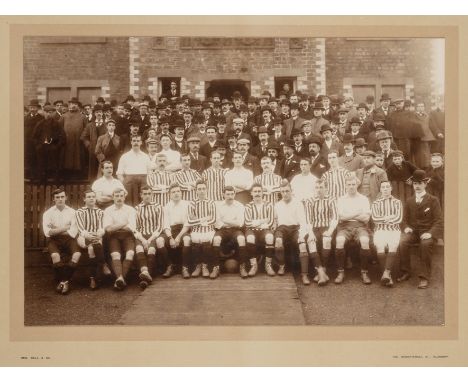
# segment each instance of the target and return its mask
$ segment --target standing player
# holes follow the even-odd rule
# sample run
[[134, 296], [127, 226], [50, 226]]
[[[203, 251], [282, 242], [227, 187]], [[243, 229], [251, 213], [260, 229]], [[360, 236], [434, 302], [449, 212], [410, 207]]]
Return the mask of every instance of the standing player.
[[[46, 211], [43, 216], [43, 231], [47, 239], [47, 248], [51, 258], [56, 280], [58, 284], [56, 288], [57, 292], [65, 294], [69, 293], [69, 285], [81, 255], [79, 247], [75, 239], [76, 235], [76, 228], [74, 224], [75, 216], [75, 210], [66, 205], [67, 196], [63, 189], [57, 189], [52, 192], [54, 205]], [[67, 264], [62, 260], [63, 252], [67, 252], [71, 255], [71, 259]]]
[[310, 257], [314, 264], [317, 271], [317, 275], [314, 279], [320, 287], [328, 282], [329, 278], [326, 272], [326, 268], [331, 250], [332, 236], [335, 229], [338, 223], [338, 216], [337, 212], [336, 201], [326, 194], [325, 182], [320, 178], [316, 183], [316, 196], [305, 201], [306, 213], [306, 222], [310, 228], [307, 239], [308, 246]]
[[[403, 210], [401, 201], [391, 195], [392, 187], [390, 181], [383, 181], [380, 185], [380, 197], [372, 203], [371, 209], [372, 215], [372, 219], [375, 225], [374, 235], [373, 240], [377, 251], [377, 255], [384, 270], [381, 280], [382, 284], [389, 287], [393, 286], [393, 281], [391, 275], [394, 261], [399, 244], [401, 235], [400, 226], [403, 214]], [[388, 252], [385, 256], [385, 250], [388, 246]]]
[[88, 252], [90, 267], [90, 289], [95, 290], [97, 287], [100, 280], [100, 272], [104, 264], [104, 260], [103, 243], [102, 239], [105, 233], [103, 226], [103, 219], [104, 213], [100, 208], [96, 207], [96, 195], [94, 191], [88, 188], [84, 193], [84, 198], [85, 206], [78, 209], [75, 216], [76, 220], [76, 224], [78, 231], [77, 243], [82, 248], [86, 248]]
[[232, 158], [234, 167], [226, 172], [225, 177], [225, 186], [231, 186], [235, 188], [236, 194], [236, 200], [244, 204], [248, 203], [250, 199], [249, 191], [253, 183], [253, 172], [243, 166], [243, 160], [242, 153], [235, 151]]
[[[211, 246], [213, 238], [215, 233], [216, 209], [214, 202], [207, 199], [207, 188], [205, 183], [200, 179], [196, 185], [197, 199], [191, 202], [188, 209], [188, 225], [192, 228], [191, 235], [191, 240], [193, 244], [193, 256], [195, 260], [196, 267], [192, 274], [192, 277], [198, 277], [202, 271], [202, 277], [209, 277], [215, 280], [219, 275], [219, 258], [214, 258]], [[212, 266], [212, 272], [209, 271], [209, 266]]]
[[[160, 248], [164, 246], [164, 240], [160, 235], [163, 229], [163, 213], [161, 205], [151, 202], [152, 196], [151, 188], [147, 186], [143, 186], [140, 192], [142, 202], [136, 207], [136, 231], [135, 235], [136, 243], [136, 260], [141, 271], [140, 276], [140, 288], [145, 289], [152, 280], [152, 275], [156, 261], [156, 247]], [[168, 256], [164, 248], [159, 251], [163, 258]]]
[[371, 280], [368, 276], [368, 263], [370, 254], [369, 241], [368, 223], [371, 213], [369, 201], [367, 197], [357, 192], [358, 182], [357, 177], [353, 176], [346, 179], [345, 183], [346, 189], [346, 194], [338, 199], [337, 204], [339, 223], [337, 228], [336, 245], [336, 255], [338, 270], [338, 275], [335, 280], [335, 284], [341, 284], [344, 279], [344, 271], [345, 253], [344, 246], [346, 241], [355, 239], [359, 241], [360, 245], [361, 277], [364, 284], [370, 284]]
[[291, 182], [291, 186], [294, 197], [299, 201], [303, 201], [311, 197], [315, 194], [315, 186], [317, 179], [317, 177], [311, 173], [311, 160], [308, 158], [300, 158], [300, 168], [301, 172], [293, 177]]
[[242, 231], [242, 228], [244, 224], [244, 206], [239, 202], [235, 200], [235, 189], [231, 186], [226, 186], [224, 190], [224, 201], [219, 203], [216, 210], [217, 212], [216, 226], [217, 230], [213, 240], [214, 259], [219, 259], [220, 255], [220, 248], [223, 242], [235, 240], [239, 248], [239, 254], [240, 274], [242, 278], [247, 278], [248, 276], [245, 266], [247, 259], [245, 237]]
[[276, 274], [272, 266], [272, 259], [274, 255], [274, 236], [273, 232], [274, 218], [274, 208], [272, 203], [264, 200], [263, 190], [263, 186], [257, 182], [253, 184], [251, 191], [253, 201], [245, 206], [245, 235], [247, 243], [247, 253], [250, 260], [251, 267], [247, 275], [251, 277], [256, 275], [258, 268], [256, 250], [259, 246], [265, 247], [265, 271], [270, 276], [275, 276]]
[[[165, 247], [174, 250], [182, 245], [182, 276], [185, 278], [190, 278], [189, 268], [190, 260], [190, 253], [191, 239], [189, 234], [188, 219], [188, 210], [189, 202], [185, 200], [182, 200], [182, 192], [179, 185], [177, 183], [173, 183], [169, 188], [170, 200], [164, 208], [164, 231], [163, 235], [165, 243]], [[167, 256], [168, 267], [172, 265], [171, 257]]]
[[279, 200], [279, 195], [280, 185], [282, 180], [281, 176], [274, 173], [273, 168], [272, 160], [269, 156], [265, 156], [261, 158], [261, 166], [263, 170], [262, 174], [255, 177], [254, 182], [256, 184], [261, 184], [263, 191], [262, 193], [265, 200], [269, 202], [273, 205]]
[[216, 151], [211, 151], [211, 162], [212, 166], [205, 170], [202, 174], [202, 180], [206, 183], [207, 187], [207, 191], [208, 199], [213, 201], [218, 202], [223, 200], [223, 196], [224, 184], [225, 175], [228, 170], [221, 166], [221, 154]]
[[197, 181], [201, 179], [200, 173], [196, 170], [190, 168], [191, 160], [191, 155], [187, 153], [181, 155], [181, 161], [182, 169], [174, 173], [174, 181], [179, 184], [182, 191], [182, 197], [184, 200], [191, 201], [196, 198], [195, 185]]
[[345, 195], [346, 193], [345, 183], [347, 178], [348, 178], [353, 174], [344, 168], [339, 166], [338, 156], [338, 152], [332, 149], [328, 154], [328, 162], [331, 168], [323, 174], [322, 178], [325, 182], [329, 197], [336, 199]]
[[276, 222], [275, 241], [275, 252], [276, 258], [279, 264], [279, 269], [277, 274], [281, 276], [285, 274], [285, 247], [295, 248], [296, 244], [299, 244], [299, 257], [301, 268], [301, 274], [303, 285], [309, 285], [310, 281], [308, 277], [308, 266], [309, 260], [305, 242], [306, 228], [306, 222], [303, 203], [292, 197], [292, 191], [289, 183], [285, 179], [281, 184], [280, 190], [282, 196], [282, 200], [275, 204], [275, 218]]
[[152, 191], [152, 202], [156, 202], [163, 207], [169, 202], [169, 196], [168, 189], [172, 182], [172, 174], [166, 170], [167, 159], [165, 154], [159, 153], [156, 158], [156, 169], [149, 172], [147, 178], [147, 184], [151, 187]]
[[[124, 189], [116, 189], [113, 194], [114, 200], [114, 204], [105, 209], [104, 214], [104, 220], [103, 224], [106, 232], [109, 236], [109, 249], [115, 274], [117, 278], [114, 284], [114, 288], [118, 290], [123, 290], [127, 285], [125, 280], [133, 260], [135, 252], [134, 253], [135, 243], [134, 236], [136, 233], [136, 213], [134, 208], [124, 203], [127, 193]], [[122, 262], [122, 256], [124, 259]]]

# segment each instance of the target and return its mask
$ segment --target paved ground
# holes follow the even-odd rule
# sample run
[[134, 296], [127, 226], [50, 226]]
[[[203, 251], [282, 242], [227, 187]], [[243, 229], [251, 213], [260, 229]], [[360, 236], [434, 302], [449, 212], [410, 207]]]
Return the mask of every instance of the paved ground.
[[243, 280], [236, 275], [223, 275], [217, 281], [200, 279], [184, 280], [177, 275], [168, 280], [157, 279], [154, 285], [142, 292], [138, 287], [136, 280], [131, 280], [126, 292], [116, 292], [112, 290], [111, 283], [94, 292], [87, 290], [84, 269], [79, 270], [70, 295], [62, 296], [55, 293], [51, 280], [52, 272], [48, 267], [28, 267], [25, 271], [25, 326], [48, 325], [156, 325], [161, 324], [184, 325], [300, 325], [306, 324], [317, 325], [442, 325], [444, 321], [443, 257], [440, 252], [434, 256], [433, 279], [428, 290], [417, 290], [417, 277], [390, 289], [384, 288], [377, 282], [380, 276], [376, 265], [371, 268], [371, 278], [376, 281], [367, 287], [360, 282], [358, 269], [348, 270], [344, 285], [331, 284], [320, 288], [315, 284], [307, 287], [302, 286], [298, 278], [294, 279], [292, 275], [270, 278], [262, 274], [253, 279]]

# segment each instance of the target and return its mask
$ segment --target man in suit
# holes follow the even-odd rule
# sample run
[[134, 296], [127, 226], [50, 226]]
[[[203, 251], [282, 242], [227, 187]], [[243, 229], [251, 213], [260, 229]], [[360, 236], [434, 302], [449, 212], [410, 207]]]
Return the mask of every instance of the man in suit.
[[257, 131], [259, 142], [260, 143], [251, 150], [251, 154], [255, 156], [260, 159], [264, 156], [267, 156], [268, 147], [269, 143], [269, 137], [267, 127], [266, 129], [264, 126], [260, 126]]
[[327, 158], [329, 150], [334, 150], [338, 152], [340, 156], [344, 154], [344, 150], [342, 145], [336, 137], [334, 140], [332, 133], [332, 127], [328, 124], [323, 124], [320, 131], [323, 140], [320, 153], [322, 157]]
[[309, 96], [307, 94], [303, 94], [302, 96], [301, 94], [300, 109], [299, 116], [304, 119], [307, 120], [311, 120], [313, 117], [313, 112], [311, 107], [310, 104]]
[[[280, 102], [280, 105], [281, 111], [277, 117], [283, 121], [290, 118], [291, 117], [290, 112], [290, 102], [287, 100], [285, 99]], [[300, 114], [301, 118], [303, 117]]]
[[209, 167], [209, 162], [207, 158], [199, 154], [200, 146], [200, 140], [199, 136], [195, 135], [188, 138], [187, 141], [190, 156], [191, 160], [190, 168], [196, 170], [201, 174], [205, 169]]
[[222, 113], [226, 120], [226, 127], [228, 130], [231, 129], [233, 120], [236, 116], [236, 114], [235, 113], [231, 111], [231, 103], [228, 99], [223, 99], [222, 103], [221, 101]]
[[311, 161], [311, 173], [317, 177], [317, 178], [321, 178], [324, 173], [329, 169], [329, 165], [328, 161], [325, 157], [320, 154], [323, 141], [318, 137], [314, 136], [307, 141], [308, 145], [309, 153]]
[[384, 169], [387, 169], [393, 162], [392, 155], [393, 151], [392, 146], [393, 141], [392, 136], [390, 132], [386, 130], [382, 130], [376, 134], [376, 142], [378, 146], [378, 151], [382, 153], [384, 157]]
[[290, 181], [294, 176], [300, 172], [300, 158], [294, 154], [294, 148], [295, 144], [292, 139], [287, 139], [283, 146], [284, 159], [282, 160], [281, 167], [281, 173], [280, 175], [284, 178], [288, 179]]
[[273, 123], [274, 129], [273, 134], [270, 135], [270, 143], [274, 143], [278, 145], [278, 146], [282, 146], [287, 138], [284, 132], [283, 127], [283, 121], [279, 118], [274, 118]]
[[362, 194], [368, 197], [371, 204], [376, 200], [380, 192], [380, 184], [383, 182], [388, 180], [386, 172], [382, 169], [375, 165], [375, 154], [373, 151], [367, 150], [362, 155], [364, 167], [356, 170], [356, 176], [360, 182], [358, 187], [358, 191]]
[[218, 131], [216, 126], [209, 125], [211, 126], [207, 126], [206, 131], [207, 142], [201, 145], [200, 152], [200, 154], [206, 157], [207, 158], [211, 158], [211, 152], [214, 151], [214, 148], [218, 140]]
[[270, 135], [273, 134], [274, 128], [274, 124], [273, 122], [275, 118], [276, 120], [276, 116], [274, 116], [269, 106], [265, 106], [261, 108], [261, 115], [262, 117], [259, 125], [262, 125], [266, 127]]
[[333, 116], [333, 114], [332, 110], [330, 106], [330, 100], [329, 96], [325, 95], [320, 95], [322, 96], [317, 97], [317, 101], [320, 102], [322, 102], [322, 104], [324, 108], [322, 113], [322, 117], [328, 121], [330, 122]]
[[375, 115], [378, 114], [383, 114], [386, 118], [390, 115], [390, 110], [389, 106], [391, 101], [389, 94], [385, 93], [381, 95], [380, 102], [380, 106], [373, 111], [373, 118], [371, 119], [374, 119]]
[[252, 171], [254, 176], [258, 176], [261, 172], [261, 168], [259, 160], [257, 157], [250, 154], [249, 153], [250, 140], [247, 138], [242, 138], [237, 140], [237, 153], [241, 153], [243, 162], [242, 163], [243, 167]]
[[188, 148], [187, 143], [184, 136], [185, 132], [185, 129], [183, 125], [179, 124], [178, 124], [174, 126], [174, 133], [173, 137], [171, 133], [166, 134], [173, 138], [170, 147], [171, 149], [177, 151], [182, 154], [188, 151]]
[[401, 276], [396, 280], [402, 282], [409, 279], [411, 275], [410, 250], [409, 246], [413, 243], [419, 243], [420, 261], [420, 268], [418, 269], [419, 283], [418, 288], [423, 289], [428, 288], [430, 279], [432, 256], [436, 239], [443, 237], [443, 222], [441, 206], [438, 200], [435, 196], [426, 193], [426, 187], [429, 179], [424, 170], [416, 170], [412, 177], [413, 187], [415, 194], [406, 200], [402, 225], [403, 231], [400, 243], [400, 253], [401, 259], [400, 264]]
[[175, 81], [171, 81], [170, 84], [170, 88], [168, 92], [168, 94], [171, 99], [179, 96], [179, 92], [177, 87], [177, 83]]
[[139, 110], [140, 130], [140, 134], [144, 134], [144, 133], [151, 125], [150, 118], [148, 112], [148, 107], [145, 103], [141, 103], [139, 106]]
[[330, 124], [329, 123], [325, 118], [323, 118], [322, 114], [324, 110], [323, 104], [320, 102], [315, 102], [313, 109], [314, 116], [311, 120], [312, 128], [312, 133], [317, 134], [315, 135], [320, 135], [321, 127], [326, 124]]
[[354, 141], [351, 134], [345, 134], [343, 140], [343, 144], [344, 154], [339, 157], [338, 162], [340, 167], [342, 167], [351, 172], [353, 172], [365, 166], [362, 157], [354, 152]]
[[121, 138], [115, 133], [116, 123], [112, 120], [108, 120], [106, 123], [106, 133], [98, 137], [96, 144], [95, 150], [95, 154], [99, 163], [101, 163], [104, 161], [108, 161], [112, 162], [113, 168], [117, 169], [122, 150]]
[[350, 127], [350, 132], [354, 140], [361, 138], [367, 139], [367, 135], [369, 135], [364, 131], [362, 130], [361, 126], [361, 122], [359, 118], [360, 117], [354, 117], [349, 120]]
[[301, 158], [308, 157], [309, 157], [309, 153], [307, 145], [303, 143], [303, 134], [301, 130], [297, 129], [292, 131], [291, 135], [295, 145], [294, 148], [294, 154]]
[[267, 153], [268, 157], [270, 157], [271, 161], [271, 165], [273, 173], [277, 175], [281, 175], [281, 161], [279, 157], [280, 151], [280, 146], [274, 143], [270, 143], [268, 147]]
[[28, 106], [29, 112], [24, 118], [24, 139], [25, 145], [24, 144], [25, 161], [25, 178], [32, 178], [36, 177], [35, 171], [37, 162], [35, 156], [35, 149], [33, 139], [35, 128], [38, 123], [44, 119], [43, 115], [39, 114], [38, 111], [42, 108], [38, 100], [32, 100]]
[[302, 125], [302, 124], [305, 120], [299, 117], [299, 105], [296, 103], [292, 104], [291, 103], [290, 110], [291, 118], [284, 120], [283, 124], [284, 128], [284, 131], [286, 138], [291, 138], [291, 132], [294, 130], [300, 129]]

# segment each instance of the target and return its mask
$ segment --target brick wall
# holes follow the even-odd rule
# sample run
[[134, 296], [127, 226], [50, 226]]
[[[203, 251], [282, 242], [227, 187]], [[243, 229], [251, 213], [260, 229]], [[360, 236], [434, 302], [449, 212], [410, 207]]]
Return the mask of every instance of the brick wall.
[[55, 81], [66, 87], [69, 80], [94, 80], [108, 83], [108, 88], [103, 89], [103, 95], [108, 95], [122, 101], [129, 93], [129, 47], [128, 38], [118, 37], [112, 37], [92, 39], [75, 39], [71, 38], [67, 41], [59, 40], [55, 43], [48, 43], [55, 41], [50, 38], [40, 37], [24, 37], [24, 101], [27, 102], [39, 95], [39, 81]]
[[326, 88], [328, 94], [349, 94], [350, 90], [344, 83], [344, 78], [373, 78], [382, 79], [386, 77], [412, 79], [412, 83], [406, 83], [405, 94], [406, 98], [423, 98], [430, 106], [431, 94], [431, 48], [429, 39], [395, 40], [371, 40], [335, 38], [326, 40], [325, 48], [326, 56]]

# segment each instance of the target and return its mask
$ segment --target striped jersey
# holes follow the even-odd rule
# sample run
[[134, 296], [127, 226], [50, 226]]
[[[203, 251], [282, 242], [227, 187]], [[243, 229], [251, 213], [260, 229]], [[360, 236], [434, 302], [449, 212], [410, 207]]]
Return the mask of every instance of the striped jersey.
[[[192, 227], [192, 232], [202, 233], [206, 233], [214, 231], [215, 229], [214, 225], [216, 221], [216, 207], [214, 201], [206, 199], [202, 200], [197, 199], [190, 202], [188, 209], [188, 225]], [[200, 220], [204, 218], [208, 218], [206, 225], [202, 226]]]
[[77, 210], [75, 214], [76, 222], [77, 227], [80, 234], [84, 231], [96, 233], [99, 229], [103, 229], [103, 219], [104, 213], [101, 209], [96, 207], [92, 208], [82, 207]]
[[322, 178], [325, 182], [329, 197], [336, 199], [345, 195], [346, 194], [345, 183], [346, 179], [352, 175], [349, 171], [344, 168], [340, 167], [337, 169], [331, 169], [327, 171], [323, 174]]
[[160, 204], [154, 203], [147, 204], [141, 203], [136, 207], [136, 230], [144, 235], [151, 236], [154, 232], [160, 233], [163, 228], [163, 219], [164, 217], [163, 210]]
[[[373, 202], [371, 208], [372, 215], [372, 219], [375, 224], [375, 231], [379, 230], [400, 231], [400, 223], [402, 222], [403, 212], [402, 202], [398, 199], [392, 196], [385, 198], [382, 197]], [[389, 222], [385, 222], [386, 219]]]
[[[192, 169], [184, 170], [183, 169], [174, 173], [173, 176], [174, 181], [180, 186], [182, 193], [182, 199], [190, 201], [196, 199], [196, 191], [194, 185], [197, 180], [201, 179], [201, 176], [198, 171]], [[189, 185], [192, 184], [193, 188], [192, 190], [189, 190]]]
[[[274, 208], [272, 203], [268, 202], [264, 202], [259, 205], [252, 201], [245, 206], [244, 218], [246, 227], [256, 229], [272, 229], [274, 222]], [[252, 221], [257, 220], [262, 220], [264, 219], [268, 219], [267, 223], [263, 225], [255, 227], [252, 227]]]
[[269, 174], [263, 173], [254, 178], [254, 183], [262, 184], [262, 188], [273, 188], [273, 192], [269, 194], [264, 194], [264, 201], [274, 204], [279, 200], [280, 192], [280, 185], [282, 180], [281, 176], [273, 173]]
[[[148, 186], [152, 188], [152, 203], [157, 203], [163, 207], [169, 202], [170, 196], [168, 188], [171, 184], [173, 180], [172, 174], [168, 171], [160, 171], [156, 170], [151, 172], [147, 175], [147, 182]], [[155, 189], [155, 186], [164, 185], [168, 187], [164, 191]]]
[[228, 169], [221, 168], [217, 169], [211, 167], [202, 172], [202, 179], [206, 182], [207, 186], [207, 199], [214, 201], [220, 201], [224, 200], [224, 195], [225, 175]]
[[329, 228], [332, 222], [338, 223], [338, 216], [337, 209], [336, 200], [327, 196], [323, 198], [314, 197], [309, 198], [304, 201], [306, 216], [306, 221], [308, 225], [313, 228], [317, 228], [324, 227]]

